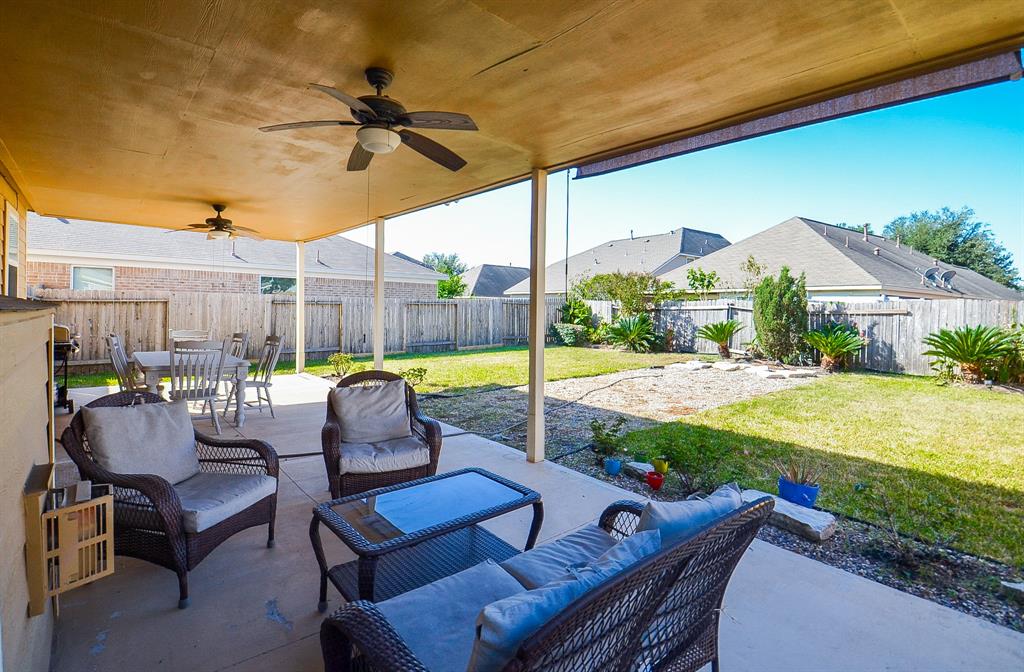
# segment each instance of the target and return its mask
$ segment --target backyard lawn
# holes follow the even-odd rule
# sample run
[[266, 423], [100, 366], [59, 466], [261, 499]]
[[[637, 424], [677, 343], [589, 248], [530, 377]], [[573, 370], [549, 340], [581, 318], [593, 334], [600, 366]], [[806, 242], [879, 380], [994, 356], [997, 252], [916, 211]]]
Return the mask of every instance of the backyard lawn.
[[701, 454], [723, 452], [717, 476], [722, 480], [738, 479], [742, 485], [775, 493], [777, 473], [771, 461], [791, 458], [821, 469], [819, 507], [884, 526], [891, 518], [899, 532], [1024, 567], [1024, 395], [959, 386], [940, 387], [930, 378], [856, 373], [829, 376], [809, 385], [713, 409], [650, 429], [633, 432], [625, 438], [625, 451], [653, 456], [674, 451], [681, 445], [699, 446]]
[[[426, 381], [416, 389], [422, 392], [513, 385], [525, 385], [528, 381], [527, 361], [528, 349], [524, 346], [480, 350], [436, 353], [391, 355], [385, 358], [384, 369], [391, 371], [419, 367], [427, 368]], [[638, 354], [614, 350], [550, 346], [545, 349], [545, 379], [549, 381], [597, 375], [682, 361], [694, 356], [675, 353]], [[75, 374], [68, 379], [71, 387], [117, 385], [112, 374]], [[315, 375], [333, 375], [334, 371], [325, 359], [307, 360], [306, 372]], [[276, 373], [294, 373], [294, 362], [280, 362]], [[372, 364], [372, 357], [355, 357], [358, 362]]]

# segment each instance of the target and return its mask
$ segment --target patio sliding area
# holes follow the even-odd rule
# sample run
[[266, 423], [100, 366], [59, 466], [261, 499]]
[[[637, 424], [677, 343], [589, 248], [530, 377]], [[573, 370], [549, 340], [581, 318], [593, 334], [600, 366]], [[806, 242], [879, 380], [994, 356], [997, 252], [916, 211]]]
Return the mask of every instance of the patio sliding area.
[[[175, 607], [176, 585], [173, 572], [137, 560], [118, 558], [115, 575], [65, 596], [56, 628], [52, 671], [109, 670], [188, 670], [196, 672], [321, 669], [319, 630], [323, 615], [317, 612], [317, 567], [307, 533], [312, 506], [330, 498], [322, 457], [282, 459], [276, 548], [264, 548], [264, 528], [250, 529], [231, 538], [190, 574], [193, 602], [185, 611]], [[755, 540], [738, 567], [727, 592], [721, 627], [722, 669], [737, 672], [787, 669], [844, 672], [852, 670], [945, 671], [1011, 670], [1024, 668], [1024, 635]], [[446, 425], [439, 472], [479, 466], [541, 492], [545, 503], [545, 518], [539, 541], [540, 545], [595, 520], [605, 506], [618, 499], [636, 499], [636, 495], [550, 462], [530, 465], [520, 451]], [[283, 455], [318, 451], [328, 381], [301, 373], [275, 379], [275, 420], [265, 413], [252, 412], [239, 434], [268, 441]], [[531, 519], [528, 508], [485, 523], [486, 527], [516, 547], [524, 544]], [[337, 540], [325, 537], [326, 552], [333, 562], [354, 558]], [[83, 388], [72, 393], [80, 404], [107, 392], [107, 388]], [[340, 597], [330, 588], [330, 611], [341, 605]], [[196, 416], [197, 427], [206, 431], [209, 420]], [[224, 423], [226, 436], [236, 432]]]

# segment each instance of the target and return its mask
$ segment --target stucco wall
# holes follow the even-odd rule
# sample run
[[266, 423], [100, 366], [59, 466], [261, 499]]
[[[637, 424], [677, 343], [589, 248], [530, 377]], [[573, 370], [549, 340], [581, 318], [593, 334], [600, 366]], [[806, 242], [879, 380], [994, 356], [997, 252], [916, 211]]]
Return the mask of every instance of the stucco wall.
[[0, 426], [0, 519], [0, 592], [3, 670], [23, 672], [44, 672], [49, 666], [53, 621], [49, 605], [43, 615], [27, 617], [28, 594], [24, 554], [25, 530], [22, 508], [22, 495], [27, 476], [33, 464], [47, 464], [49, 457], [47, 425], [49, 418], [46, 388], [48, 379], [47, 348], [51, 312], [47, 311], [0, 312]]

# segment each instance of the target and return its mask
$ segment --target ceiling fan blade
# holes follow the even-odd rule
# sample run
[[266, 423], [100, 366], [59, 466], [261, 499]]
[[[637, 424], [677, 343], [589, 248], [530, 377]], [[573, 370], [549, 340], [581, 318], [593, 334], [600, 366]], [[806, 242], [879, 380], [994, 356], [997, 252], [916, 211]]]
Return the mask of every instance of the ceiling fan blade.
[[192, 231], [196, 229], [208, 228], [210, 226], [208, 224], [204, 224], [194, 223], [180, 228], [167, 231], [164, 233], [172, 233], [184, 231]]
[[442, 130], [456, 130], [475, 131], [479, 130], [474, 121], [466, 114], [450, 112], [421, 111], [405, 113], [399, 120], [399, 124], [406, 127]]
[[333, 87], [324, 85], [311, 83], [310, 86], [328, 95], [345, 104], [352, 109], [365, 113], [375, 119], [377, 116], [373, 109], [359, 99], [344, 93]]
[[466, 165], [466, 161], [450, 150], [436, 142], [424, 136], [408, 130], [401, 130], [399, 134], [404, 144], [429, 159], [454, 172], [459, 170]]
[[360, 125], [358, 122], [341, 120], [318, 120], [314, 121], [292, 122], [261, 127], [257, 130], [264, 132], [268, 132], [297, 129], [306, 128], [334, 126], [356, 126]]
[[347, 163], [347, 171], [361, 171], [367, 168], [373, 156], [373, 154], [365, 149], [357, 142], [353, 147]]
[[235, 226], [230, 237], [243, 237], [263, 242], [264, 238], [259, 235], [251, 229], [242, 229], [244, 228]]

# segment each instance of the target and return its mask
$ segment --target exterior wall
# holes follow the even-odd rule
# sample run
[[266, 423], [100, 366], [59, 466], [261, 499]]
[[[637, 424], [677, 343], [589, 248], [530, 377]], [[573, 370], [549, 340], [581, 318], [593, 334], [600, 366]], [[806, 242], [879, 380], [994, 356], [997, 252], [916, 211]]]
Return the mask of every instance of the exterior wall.
[[[259, 293], [260, 274], [249, 273], [114, 266], [114, 286], [117, 291], [163, 291], [237, 293]], [[372, 297], [372, 281], [306, 275], [306, 297]], [[39, 289], [69, 289], [71, 285], [71, 264], [31, 261], [24, 265], [26, 285]], [[385, 282], [385, 298], [424, 300], [436, 299], [436, 284], [404, 282]], [[96, 266], [105, 266], [98, 262]]]
[[49, 666], [53, 626], [53, 616], [48, 602], [43, 615], [27, 617], [28, 593], [24, 552], [25, 530], [22, 501], [23, 488], [32, 465], [49, 463], [48, 430], [49, 412], [46, 388], [49, 376], [47, 355], [51, 310], [33, 311], [0, 312], [0, 416], [0, 471], [4, 476], [0, 481], [0, 547], [3, 551], [0, 567], [0, 629], [2, 633], [2, 669], [32, 672], [44, 672]]
[[25, 197], [9, 183], [3, 176], [3, 165], [0, 163], [0, 277], [0, 294], [7, 296], [10, 292], [7, 286], [8, 278], [8, 265], [12, 260], [8, 260], [8, 245], [10, 216], [13, 212], [19, 224], [18, 239], [18, 279], [16, 297], [25, 299], [27, 286], [25, 279], [27, 260], [27, 209]]

